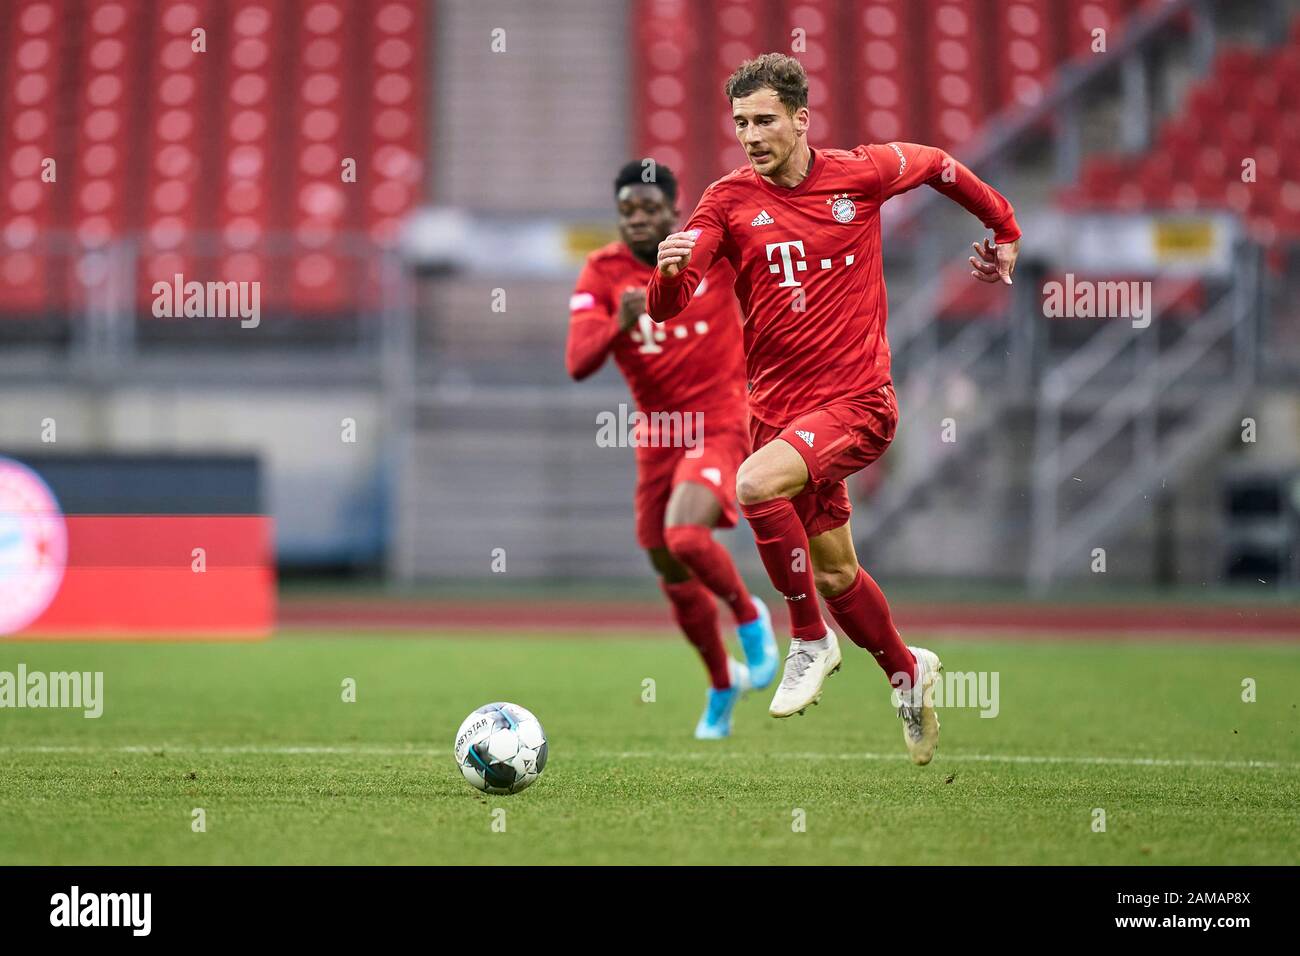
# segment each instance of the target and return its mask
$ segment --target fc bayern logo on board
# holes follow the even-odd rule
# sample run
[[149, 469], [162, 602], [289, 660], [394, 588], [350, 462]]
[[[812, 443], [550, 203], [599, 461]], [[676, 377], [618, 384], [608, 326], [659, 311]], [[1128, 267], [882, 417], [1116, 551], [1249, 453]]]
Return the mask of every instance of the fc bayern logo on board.
[[67, 531], [65, 519], [51, 490], [35, 471], [14, 460], [0, 457], [0, 635], [12, 634], [25, 628], [44, 612], [58, 591], [62, 581], [67, 557]]
[[841, 194], [826, 200], [831, 206], [832, 214], [836, 221], [843, 223], [851, 222], [856, 216], [856, 205], [846, 194]]

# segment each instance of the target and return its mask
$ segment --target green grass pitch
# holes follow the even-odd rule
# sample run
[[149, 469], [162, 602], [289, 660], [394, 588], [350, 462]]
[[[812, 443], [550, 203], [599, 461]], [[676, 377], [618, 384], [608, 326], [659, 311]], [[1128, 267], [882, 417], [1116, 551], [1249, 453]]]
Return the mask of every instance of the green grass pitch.
[[[0, 643], [0, 669], [104, 671], [105, 711], [97, 721], [67, 710], [0, 710], [0, 864], [497, 864], [501, 863], [1084, 864], [1295, 864], [1300, 858], [1300, 649], [1291, 645], [945, 640], [908, 636], [939, 651], [948, 670], [999, 672], [1000, 714], [989, 720], [974, 709], [943, 709], [940, 753], [927, 769], [908, 763], [882, 675], [870, 659], [846, 644], [844, 670], [828, 680], [821, 706], [782, 722], [766, 716], [767, 692], [741, 702], [732, 739], [703, 744], [690, 736], [703, 701], [703, 671], [688, 646], [670, 639], [464, 635], [445, 637], [288, 635], [258, 645]], [[548, 732], [551, 760], [537, 784], [515, 797], [486, 796], [468, 787], [450, 757], [453, 733], [469, 710], [499, 699], [533, 709]], [[1256, 680], [1257, 702], [1242, 702], [1242, 680]], [[356, 679], [357, 702], [342, 701], [343, 679]], [[206, 832], [192, 831], [193, 809], [205, 810]], [[642, 701], [646, 678], [655, 681], [655, 702]], [[1097, 807], [1105, 811], [1105, 832], [1094, 832]]]

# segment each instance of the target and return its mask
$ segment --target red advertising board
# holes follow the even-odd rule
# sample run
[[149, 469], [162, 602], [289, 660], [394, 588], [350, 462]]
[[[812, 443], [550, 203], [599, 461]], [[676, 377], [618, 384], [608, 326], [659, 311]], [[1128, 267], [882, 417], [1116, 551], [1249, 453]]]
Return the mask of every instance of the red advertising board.
[[270, 636], [275, 620], [275, 579], [272, 518], [261, 515], [63, 515], [53, 494], [38, 474], [15, 460], [0, 458], [0, 637], [179, 639], [198, 637], [254, 639]]

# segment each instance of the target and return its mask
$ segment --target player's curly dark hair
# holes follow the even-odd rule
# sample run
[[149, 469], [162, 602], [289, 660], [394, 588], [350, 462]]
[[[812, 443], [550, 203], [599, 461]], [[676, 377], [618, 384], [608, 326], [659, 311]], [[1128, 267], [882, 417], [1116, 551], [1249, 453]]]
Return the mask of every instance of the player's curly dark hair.
[[[624, 186], [644, 183], [658, 186], [670, 204], [675, 204], [678, 191], [678, 183], [673, 171], [662, 163], [654, 162], [652, 167], [646, 160], [631, 160], [620, 169], [614, 182], [614, 192], [616, 197]], [[647, 178], [650, 169], [653, 169], [652, 178]]]
[[792, 114], [798, 109], [808, 105], [808, 82], [806, 73], [801, 63], [793, 57], [773, 51], [743, 62], [727, 80], [724, 91], [729, 102], [738, 97], [747, 96], [763, 88], [770, 88], [775, 92], [788, 113]]

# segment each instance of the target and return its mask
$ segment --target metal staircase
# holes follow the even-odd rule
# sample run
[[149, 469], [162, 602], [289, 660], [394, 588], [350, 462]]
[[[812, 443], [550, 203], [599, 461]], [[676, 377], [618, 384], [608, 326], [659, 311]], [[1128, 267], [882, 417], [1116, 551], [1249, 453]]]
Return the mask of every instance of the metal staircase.
[[[1253, 384], [1256, 364], [1260, 261], [1255, 251], [1242, 251], [1237, 277], [1210, 309], [1186, 320], [1170, 313], [1194, 280], [1160, 285], [1149, 328], [1137, 329], [1126, 319], [1112, 319], [1053, 365], [1048, 353], [1038, 359], [1045, 368], [1037, 385], [1019, 378], [1028, 347], [1023, 337], [1046, 339], [1045, 318], [1027, 313], [1024, 299], [1006, 320], [969, 321], [942, 345], [933, 305], [899, 313], [904, 372], [898, 378], [901, 420], [888, 478], [877, 497], [855, 515], [855, 536], [866, 553], [881, 541], [905, 538], [908, 520], [933, 521], [926, 504], [940, 506], [982, 454], [1008, 454], [1014, 439], [995, 452], [990, 439], [1029, 411], [1027, 481], [1031, 529], [1024, 550], [1004, 541], [1002, 559], [1026, 560], [1029, 583], [1040, 592], [1072, 567], [1086, 571], [1086, 553], [1123, 524], [1153, 491], [1170, 485], [1231, 436]], [[1021, 496], [1013, 495], [971, 507], [1020, 507]], [[958, 440], [946, 442], [940, 438], [943, 419], [955, 419]], [[954, 396], [942, 386], [961, 381], [977, 398]]]
[[[952, 415], [950, 395], [935, 389], [935, 383], [972, 382], [978, 366], [1001, 368], [1009, 337], [1009, 324], [1000, 320], [968, 322], [949, 343], [927, 352], [899, 381], [899, 435], [915, 437], [900, 442], [881, 493], [855, 519], [855, 535], [863, 542], [872, 542], [889, 533], [929, 490], [939, 482], [947, 469], [955, 467], [982, 445], [980, 439], [1000, 420], [1007, 396], [1002, 389], [981, 389], [981, 402], [958, 416]], [[944, 441], [942, 435], [944, 418], [954, 417], [957, 441]], [[907, 344], [926, 331], [918, 330], [901, 338]]]
[[[1041, 593], [1064, 573], [1086, 571], [1088, 552], [1118, 530], [1146, 500], [1222, 448], [1231, 435], [1254, 383], [1257, 364], [1257, 335], [1260, 256], [1248, 248], [1237, 259], [1243, 263], [1234, 282], [1212, 307], [1188, 322], [1176, 341], [1161, 350], [1156, 323], [1142, 330], [1119, 320], [1094, 335], [1086, 344], [1043, 376], [1038, 392], [1033, 481], [1033, 539], [1026, 575], [1031, 587]], [[1065, 423], [1072, 418], [1083, 422], [1067, 434]]]

